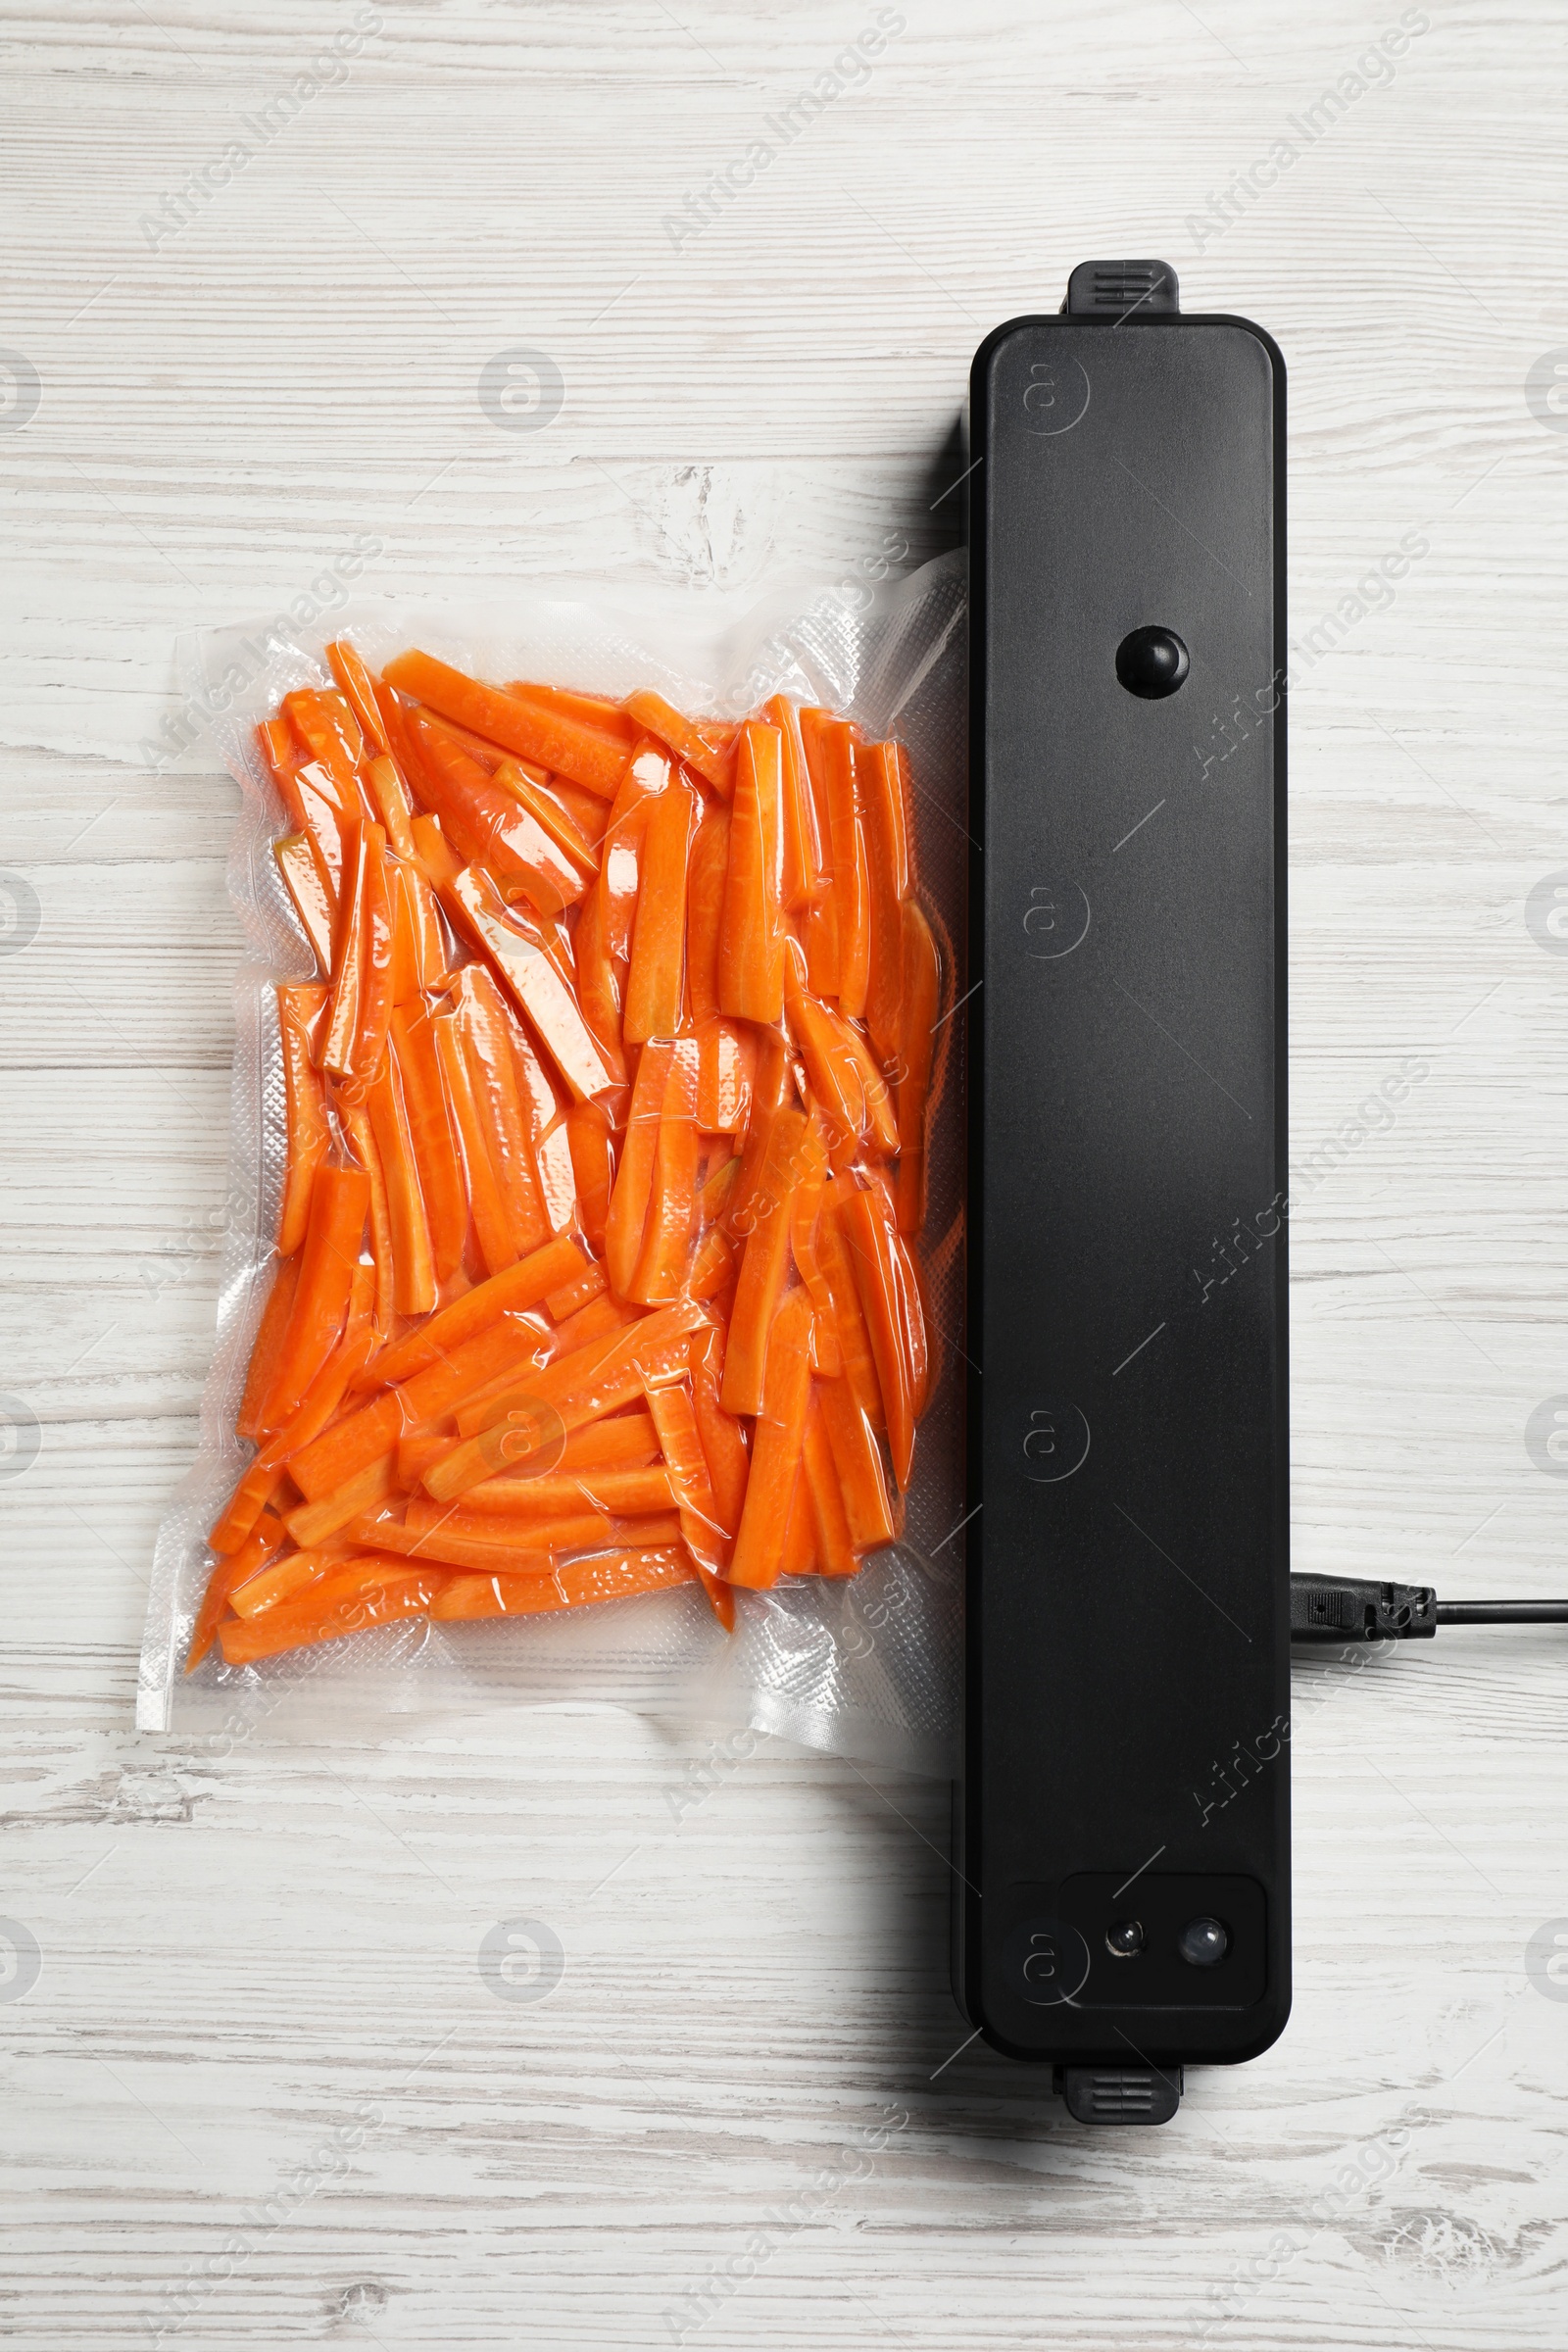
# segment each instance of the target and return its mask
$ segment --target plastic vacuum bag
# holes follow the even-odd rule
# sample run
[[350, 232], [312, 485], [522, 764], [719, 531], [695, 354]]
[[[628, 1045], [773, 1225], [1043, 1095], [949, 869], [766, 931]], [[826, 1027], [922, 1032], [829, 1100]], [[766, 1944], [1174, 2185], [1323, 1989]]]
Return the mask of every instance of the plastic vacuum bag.
[[[943, 1774], [954, 1765], [961, 1651], [963, 1102], [960, 1021], [966, 859], [964, 564], [953, 555], [886, 587], [782, 592], [741, 611], [732, 598], [615, 588], [514, 593], [478, 611], [368, 601], [316, 625], [203, 631], [180, 642], [181, 681], [244, 791], [227, 879], [253, 953], [237, 978], [230, 1178], [216, 1352], [202, 1401], [199, 1452], [159, 1532], [140, 1670], [138, 1726], [238, 1739], [259, 1728], [370, 1735], [388, 1715], [570, 1700], [606, 1702], [715, 1726], [749, 1727], [866, 1761]], [[868, 740], [895, 739], [906, 753], [916, 892], [943, 949], [928, 1156], [929, 1204], [917, 1256], [933, 1370], [899, 1538], [849, 1577], [790, 1576], [767, 1591], [737, 1591], [735, 1630], [726, 1634], [695, 1583], [548, 1615], [451, 1624], [411, 1617], [242, 1666], [212, 1650], [189, 1676], [184, 1661], [214, 1558], [206, 1538], [252, 1454], [234, 1431], [251, 1352], [274, 1271], [287, 1163], [283, 1058], [275, 982], [315, 969], [271, 850], [289, 823], [255, 734], [292, 689], [330, 686], [327, 638], [347, 638], [373, 669], [415, 645], [479, 679], [542, 678], [575, 693], [617, 699], [650, 690], [693, 717], [738, 720], [777, 694], [853, 718]]]

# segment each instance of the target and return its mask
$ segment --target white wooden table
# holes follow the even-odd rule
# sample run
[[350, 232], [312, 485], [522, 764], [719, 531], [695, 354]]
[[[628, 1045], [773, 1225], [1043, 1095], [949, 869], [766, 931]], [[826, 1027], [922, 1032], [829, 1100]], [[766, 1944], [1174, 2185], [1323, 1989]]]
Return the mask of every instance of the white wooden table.
[[[1196, 2076], [1169, 2131], [1084, 2133], [1034, 2076], [969, 2047], [946, 1988], [946, 1790], [824, 1759], [734, 1750], [594, 1708], [311, 1745], [137, 1738], [130, 1711], [151, 1536], [189, 1455], [214, 1317], [237, 937], [222, 884], [234, 792], [202, 740], [158, 774], [142, 750], [173, 709], [176, 631], [277, 611], [371, 534], [370, 589], [434, 596], [568, 571], [740, 585], [793, 565], [849, 576], [897, 529], [917, 559], [947, 544], [928, 481], [984, 330], [1057, 301], [1078, 259], [1157, 253], [1177, 265], [1188, 304], [1258, 317], [1292, 368], [1294, 1119], [1297, 1157], [1326, 1170], [1295, 1215], [1296, 1559], [1487, 1593], [1568, 1590], [1568, 1493], [1525, 1448], [1532, 1410], [1568, 1387], [1568, 965], [1526, 923], [1531, 891], [1568, 863], [1562, 633], [1568, 421], [1538, 360], [1567, 346], [1561, 13], [1541, 0], [1260, 11], [1236, 0], [764, 8], [656, 0], [295, 1], [62, 0], [8, 9], [4, 657], [5, 930], [3, 1373], [15, 1438], [0, 1489], [5, 1602], [4, 2125], [9, 2222], [0, 2336], [21, 2346], [701, 2346], [1434, 2347], [1458, 2352], [1562, 2345], [1568, 1991], [1526, 1971], [1527, 1939], [1568, 1911], [1568, 1640], [1457, 1632], [1359, 1674], [1296, 1669], [1298, 2004], [1288, 2035], [1256, 2065]], [[477, 1965], [486, 1933], [519, 1916], [549, 1924], [565, 1965], [547, 2001], [495, 1998]], [[518, 345], [554, 358], [564, 404], [537, 432], [497, 427], [477, 398], [486, 363]], [[1393, 1121], [1358, 1129], [1355, 1107], [1408, 1059], [1424, 1068]], [[762, 138], [779, 150], [748, 186], [699, 193]], [[1411, 534], [1422, 549], [1390, 596], [1362, 583]], [[788, 141], [762, 127], [838, 63]], [[306, 91], [308, 60], [359, 24], [359, 45]]]

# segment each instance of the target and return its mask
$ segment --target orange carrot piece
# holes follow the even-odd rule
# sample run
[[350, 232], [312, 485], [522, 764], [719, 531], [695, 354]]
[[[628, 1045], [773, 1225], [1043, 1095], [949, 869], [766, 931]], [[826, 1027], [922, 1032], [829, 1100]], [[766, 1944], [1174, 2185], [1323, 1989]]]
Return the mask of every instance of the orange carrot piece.
[[830, 1179], [825, 1187], [816, 1237], [818, 1261], [832, 1298], [836, 1333], [845, 1377], [858, 1404], [878, 1432], [886, 1428], [881, 1390], [849, 1248], [842, 1230], [839, 1211], [842, 1188], [836, 1179]]
[[627, 1297], [636, 1275], [647, 1222], [664, 1094], [675, 1053], [673, 1041], [654, 1041], [644, 1048], [637, 1070], [617, 1170], [608, 1211], [605, 1240], [607, 1271], [613, 1291]]
[[393, 1304], [399, 1315], [427, 1315], [436, 1303], [436, 1288], [428, 1223], [397, 1062], [389, 1055], [371, 1087], [367, 1105], [383, 1176], [391, 1233], [391, 1252], [394, 1275]]
[[805, 936], [811, 993], [821, 1000], [838, 996], [840, 961], [840, 931], [835, 877], [833, 837], [823, 732], [834, 718], [830, 710], [809, 707], [799, 713], [818, 844], [818, 880], [807, 912]]
[[767, 1359], [783, 1314], [779, 1302], [789, 1250], [792, 1204], [800, 1180], [800, 1158], [808, 1123], [804, 1112], [784, 1109], [775, 1114], [768, 1163], [767, 1190], [757, 1201], [757, 1223], [748, 1238], [738, 1282], [727, 1344], [722, 1403], [730, 1413], [756, 1413], [763, 1407]]
[[284, 1475], [280, 1468], [260, 1454], [244, 1470], [223, 1509], [208, 1536], [209, 1546], [218, 1554], [230, 1555], [244, 1545], [283, 1482]]
[[520, 758], [566, 777], [606, 799], [612, 799], [626, 760], [623, 743], [531, 697], [485, 685], [420, 652], [409, 650], [384, 668], [383, 680], [398, 692], [424, 703]]
[[731, 1583], [752, 1589], [770, 1588], [782, 1573], [791, 1507], [801, 1463], [810, 1384], [809, 1356], [810, 1303], [805, 1289], [792, 1292], [780, 1306], [768, 1348], [765, 1395], [758, 1417], [744, 1508], [728, 1574]]
[[305, 1593], [295, 1604], [282, 1603], [249, 1622], [239, 1619], [220, 1628], [220, 1637], [226, 1664], [251, 1664], [293, 1648], [314, 1645], [405, 1617], [426, 1615], [444, 1580], [438, 1571], [400, 1573], [402, 1563], [356, 1562], [354, 1567], [365, 1570], [357, 1579], [334, 1578]]
[[[532, 1478], [506, 1476], [482, 1482], [465, 1494], [464, 1509], [483, 1512], [513, 1529], [524, 1522], [592, 1510], [609, 1515], [635, 1516], [667, 1512], [677, 1503], [670, 1469], [657, 1464], [632, 1467], [609, 1465]], [[520, 1533], [507, 1540], [521, 1541]]]
[[784, 1007], [784, 926], [781, 904], [782, 866], [780, 816], [782, 747], [778, 729], [749, 720], [741, 731], [729, 834], [729, 852], [718, 957], [718, 997], [721, 1010], [768, 1025], [780, 1022]]
[[606, 1247], [607, 1225], [614, 1177], [614, 1159], [609, 1114], [599, 1102], [572, 1103], [566, 1114], [566, 1128], [579, 1220], [585, 1238], [592, 1249], [603, 1253]]
[[621, 1041], [622, 1003], [621, 972], [606, 949], [604, 912], [600, 883], [590, 889], [579, 911], [573, 942], [579, 1008], [604, 1064], [617, 1086], [625, 1083], [626, 1065]]
[[323, 975], [331, 972], [331, 945], [335, 920], [336, 897], [331, 873], [313, 834], [302, 830], [272, 843], [274, 861], [307, 941]]
[[[531, 1466], [536, 1470], [556, 1467], [542, 1456], [561, 1446], [562, 1433], [546, 1400], [533, 1397], [529, 1385], [514, 1370], [505, 1371], [466, 1395], [455, 1408], [453, 1416], [460, 1437], [470, 1438], [518, 1406], [534, 1432], [529, 1446]], [[578, 1374], [607, 1352], [612, 1343], [626, 1327], [643, 1319], [640, 1310], [605, 1292], [553, 1330], [542, 1330], [528, 1357], [535, 1376], [579, 1356]], [[592, 1357], [588, 1352], [596, 1343], [603, 1343]]]
[[696, 1118], [700, 1054], [696, 1040], [689, 1037], [674, 1042], [662, 1097], [642, 1245], [632, 1282], [623, 1286], [626, 1297], [649, 1306], [671, 1304], [681, 1294], [690, 1268], [695, 1231], [699, 1138]]
[[770, 699], [763, 707], [763, 717], [778, 730], [781, 740], [782, 896], [784, 907], [795, 912], [808, 906], [818, 885], [821, 857], [798, 707], [781, 694]]
[[286, 1513], [284, 1522], [294, 1543], [302, 1548], [314, 1548], [339, 1533], [366, 1512], [373, 1511], [386, 1502], [396, 1491], [395, 1457], [390, 1450], [359, 1468], [338, 1487]]
[[455, 846], [470, 860], [482, 863], [502, 886], [523, 890], [539, 911], [553, 916], [577, 901], [583, 890], [585, 875], [563, 852], [518, 796], [491, 777], [449, 737], [415, 713], [412, 730], [422, 754], [426, 798]]
[[629, 751], [643, 731], [617, 702], [606, 697], [584, 694], [527, 680], [508, 680], [506, 691], [546, 705], [589, 727], [623, 742]]
[[897, 1179], [897, 1210], [900, 1233], [917, 1235], [924, 1224], [927, 1200], [927, 1117], [942, 978], [938, 950], [930, 927], [919, 906], [910, 899], [903, 907], [902, 1019], [895, 1100], [900, 1146]]
[[625, 1043], [642, 1044], [655, 1037], [671, 1037], [677, 1032], [681, 1016], [688, 860], [699, 808], [697, 797], [678, 775], [651, 805], [643, 841], [623, 1026]]
[[881, 1453], [868, 1415], [860, 1404], [848, 1378], [822, 1380], [816, 1384], [816, 1394], [834, 1459], [842, 1501], [855, 1546], [861, 1550], [894, 1542], [898, 1528]]
[[473, 1230], [487, 1274], [494, 1275], [516, 1261], [518, 1254], [514, 1242], [511, 1217], [493, 1161], [486, 1121], [470, 1078], [459, 1016], [451, 1012], [433, 1017], [436, 1052], [443, 1088], [461, 1142]]
[[575, 1099], [587, 1101], [618, 1083], [616, 1070], [600, 1046], [580, 1008], [573, 990], [562, 976], [543, 940], [506, 907], [488, 874], [472, 865], [459, 875], [452, 890], [498, 975]]
[[506, 1024], [525, 1131], [536, 1173], [543, 1210], [549, 1229], [558, 1233], [570, 1228], [575, 1212], [575, 1183], [565, 1112], [569, 1104], [547, 1072], [527, 1033], [516, 1020], [509, 1017]]
[[727, 1566], [731, 1546], [723, 1525], [697, 1421], [689, 1372], [682, 1378], [646, 1384], [648, 1409], [659, 1438], [664, 1465], [666, 1499], [671, 1494], [679, 1512], [681, 1536], [698, 1566], [716, 1578]]
[[493, 773], [496, 786], [514, 795], [586, 885], [597, 873], [600, 861], [598, 853], [568, 809], [522, 762], [505, 758]]
[[707, 808], [691, 851], [686, 896], [687, 944], [686, 964], [692, 1018], [700, 1029], [719, 1015], [718, 962], [729, 857], [730, 816], [727, 808]]
[[364, 854], [364, 824], [355, 823], [346, 838], [343, 869], [339, 884], [336, 926], [334, 930], [331, 1000], [323, 1018], [323, 1032], [317, 1056], [319, 1065], [339, 1078], [351, 1075], [359, 1025], [364, 957], [366, 861]]
[[336, 1341], [342, 1328], [369, 1204], [371, 1180], [364, 1169], [323, 1161], [316, 1171], [299, 1277], [265, 1411], [264, 1425], [272, 1428], [294, 1411]]
[[836, 719], [821, 730], [833, 849], [833, 870], [839, 945], [838, 997], [842, 1012], [858, 1019], [865, 1010], [869, 972], [869, 887], [865, 841], [856, 765], [864, 755], [849, 722]]
[[803, 1451], [804, 1483], [809, 1496], [814, 1525], [819, 1572], [828, 1577], [846, 1577], [856, 1573], [858, 1563], [817, 1384], [813, 1383], [808, 1413]]
[[276, 1244], [281, 1257], [291, 1257], [304, 1241], [316, 1172], [324, 1156], [330, 1140], [322, 1083], [311, 1059], [310, 1037], [327, 995], [326, 987], [316, 983], [279, 983], [275, 990], [282, 1056], [287, 1141], [287, 1170]]
[[326, 645], [326, 657], [333, 675], [354, 715], [368, 752], [374, 756], [385, 754], [388, 748], [385, 732], [376, 704], [373, 680], [361, 656], [349, 640], [340, 639]]
[[612, 1540], [610, 1516], [585, 1509], [513, 1528], [506, 1519], [450, 1505], [414, 1500], [402, 1521], [385, 1514], [366, 1514], [352, 1523], [353, 1539], [413, 1558], [456, 1568], [549, 1575], [557, 1549], [586, 1549]]
[[267, 1565], [262, 1566], [234, 1588], [229, 1601], [236, 1614], [247, 1621], [281, 1603], [302, 1597], [311, 1587], [319, 1585], [342, 1571], [346, 1563], [342, 1555], [336, 1551], [295, 1549]]
[[830, 1145], [836, 1156], [845, 1148], [863, 1143], [880, 1155], [889, 1156], [899, 1148], [896, 1120], [888, 1088], [852, 1024], [808, 993], [805, 984], [805, 958], [796, 941], [786, 942], [787, 1003], [789, 1018], [813, 1091], [828, 1119]]
[[238, 1436], [254, 1439], [262, 1435], [269, 1398], [274, 1385], [282, 1344], [289, 1325], [300, 1269], [300, 1257], [296, 1255], [283, 1260], [274, 1275], [261, 1318], [235, 1424]]
[[700, 1069], [697, 1122], [702, 1133], [712, 1135], [745, 1133], [753, 1107], [753, 1074], [756, 1056], [755, 1034], [750, 1026], [720, 1016], [698, 1027]]
[[326, 769], [345, 812], [358, 812], [362, 807], [355, 775], [365, 750], [362, 734], [345, 695], [330, 690], [299, 689], [283, 696], [282, 707], [307, 748], [311, 760]]
[[725, 1353], [724, 1328], [716, 1324], [694, 1337], [688, 1353], [692, 1373], [694, 1412], [710, 1472], [719, 1525], [726, 1538], [732, 1540], [739, 1528], [751, 1461], [743, 1423], [723, 1408], [721, 1397]]
[[234, 1592], [253, 1577], [284, 1541], [283, 1524], [270, 1513], [265, 1515], [248, 1541], [226, 1557], [220, 1557], [211, 1574], [194, 1624], [184, 1671], [191, 1674], [209, 1650]]
[[900, 1050], [903, 1001], [903, 904], [908, 895], [909, 881], [906, 764], [901, 745], [885, 741], [856, 753], [857, 774], [862, 783], [868, 880], [869, 938], [865, 1011], [873, 1052], [885, 1067]]
[[412, 824], [414, 809], [409, 788], [395, 760], [384, 754], [370, 761], [368, 775], [371, 797], [391, 848], [400, 858], [411, 858], [416, 855]]
[[797, 1474], [786, 1526], [780, 1575], [793, 1577], [818, 1573], [819, 1563], [814, 1515], [810, 1492], [805, 1469], [804, 1450], [802, 1464]]
[[542, 1613], [624, 1597], [693, 1582], [696, 1573], [681, 1544], [661, 1548], [600, 1553], [560, 1566], [551, 1577], [454, 1576], [431, 1603], [430, 1616], [442, 1621]]
[[239, 1481], [227, 1506], [209, 1536], [209, 1544], [218, 1552], [235, 1551], [246, 1541], [282, 1483], [286, 1460], [326, 1427], [336, 1413], [355, 1374], [361, 1369], [375, 1342], [368, 1309], [374, 1283], [373, 1269], [361, 1263], [355, 1269], [344, 1336], [307, 1390], [297, 1410], [266, 1443]]
[[482, 966], [468, 966], [460, 974], [454, 995], [471, 1094], [481, 1120], [493, 1169], [510, 1227], [514, 1258], [522, 1258], [540, 1248], [551, 1236], [518, 1091], [510, 1035], [512, 1025], [492, 976]]
[[736, 1248], [721, 1228], [714, 1225], [704, 1235], [692, 1263], [690, 1275], [685, 1286], [686, 1295], [698, 1299], [710, 1299], [717, 1297], [736, 1276]]
[[721, 797], [728, 798], [734, 789], [737, 730], [730, 722], [690, 720], [654, 692], [642, 691], [628, 697], [624, 709], [634, 721], [667, 746], [690, 767], [711, 784]]
[[834, 1378], [843, 1369], [832, 1298], [818, 1255], [817, 1237], [828, 1159], [816, 1120], [812, 1120], [803, 1143], [803, 1175], [793, 1200], [790, 1233], [792, 1256], [810, 1297], [813, 1305], [812, 1371]]
[[864, 1313], [886, 1419], [895, 1479], [901, 1491], [907, 1488], [912, 1458], [914, 1428], [913, 1396], [907, 1348], [903, 1330], [904, 1296], [890, 1204], [880, 1185], [860, 1189], [848, 1185], [841, 1196], [840, 1214]]
[[465, 1293], [375, 1358], [354, 1385], [360, 1389], [405, 1383], [431, 1365], [449, 1358], [459, 1347], [508, 1314], [515, 1316], [540, 1303], [582, 1259], [577, 1246], [569, 1237], [555, 1237], [523, 1259]]
[[362, 833], [363, 906], [362, 960], [356, 1030], [353, 1048], [351, 1099], [362, 1099], [383, 1062], [393, 1004], [393, 958], [394, 935], [384, 827], [367, 822]]
[[442, 1074], [438, 1036], [433, 1015], [415, 1016], [410, 1008], [398, 1008], [391, 1025], [392, 1050], [402, 1087], [414, 1154], [429, 1225], [434, 1277], [439, 1287], [450, 1280], [461, 1263], [467, 1235], [469, 1215], [457, 1123]]

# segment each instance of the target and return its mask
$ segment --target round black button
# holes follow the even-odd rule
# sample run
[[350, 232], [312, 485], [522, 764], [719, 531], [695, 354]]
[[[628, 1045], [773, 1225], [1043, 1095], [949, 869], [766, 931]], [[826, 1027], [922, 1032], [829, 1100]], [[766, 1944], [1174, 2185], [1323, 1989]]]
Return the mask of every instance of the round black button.
[[1190, 659], [1186, 646], [1175, 632], [1162, 626], [1153, 625], [1138, 628], [1125, 637], [1117, 649], [1115, 664], [1117, 677], [1124, 688], [1143, 699], [1161, 699], [1179, 690], [1190, 670]]

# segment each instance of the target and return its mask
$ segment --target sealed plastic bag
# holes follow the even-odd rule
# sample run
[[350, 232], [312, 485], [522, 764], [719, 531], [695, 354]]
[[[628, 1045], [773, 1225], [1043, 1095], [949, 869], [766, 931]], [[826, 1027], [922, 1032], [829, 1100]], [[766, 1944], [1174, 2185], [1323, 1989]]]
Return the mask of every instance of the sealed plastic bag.
[[960, 1649], [962, 1100], [957, 1049], [965, 854], [962, 560], [947, 557], [889, 589], [779, 596], [743, 613], [711, 596], [526, 594], [477, 615], [385, 604], [348, 611], [333, 632], [210, 631], [182, 645], [185, 682], [245, 792], [228, 879], [256, 955], [238, 981], [229, 1233], [199, 1458], [160, 1532], [141, 1667], [139, 1724], [238, 1734], [257, 1723], [370, 1733], [387, 1714], [582, 1697], [776, 1734], [821, 1748], [940, 1773], [952, 1763]]

